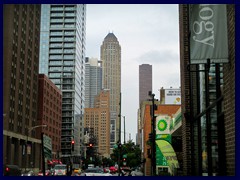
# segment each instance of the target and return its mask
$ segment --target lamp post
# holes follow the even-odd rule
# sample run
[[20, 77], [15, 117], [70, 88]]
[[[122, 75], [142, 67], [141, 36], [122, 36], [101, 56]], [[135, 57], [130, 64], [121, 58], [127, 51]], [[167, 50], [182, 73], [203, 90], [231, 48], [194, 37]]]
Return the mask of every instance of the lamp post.
[[27, 135], [25, 147], [26, 160], [25, 173], [27, 168], [28, 162], [28, 156], [27, 152], [28, 154], [27, 149], [28, 141], [29, 137], [29, 133], [34, 129], [38, 128], [39, 127], [47, 127], [47, 125], [43, 124], [45, 125], [39, 125], [31, 127], [28, 127], [27, 131]]

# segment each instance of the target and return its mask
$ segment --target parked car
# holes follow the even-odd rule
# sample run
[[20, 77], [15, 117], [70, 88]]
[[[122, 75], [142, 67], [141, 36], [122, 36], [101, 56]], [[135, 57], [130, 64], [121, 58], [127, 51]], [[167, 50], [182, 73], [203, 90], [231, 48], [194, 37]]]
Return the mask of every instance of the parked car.
[[81, 173], [81, 176], [111, 176], [113, 175], [108, 172], [105, 173], [103, 169], [101, 168], [89, 168], [85, 170], [83, 171], [85, 172]]
[[3, 171], [3, 175], [6, 176], [21, 176], [21, 168], [20, 170], [19, 166], [15, 165], [4, 165], [3, 168], [4, 168]]

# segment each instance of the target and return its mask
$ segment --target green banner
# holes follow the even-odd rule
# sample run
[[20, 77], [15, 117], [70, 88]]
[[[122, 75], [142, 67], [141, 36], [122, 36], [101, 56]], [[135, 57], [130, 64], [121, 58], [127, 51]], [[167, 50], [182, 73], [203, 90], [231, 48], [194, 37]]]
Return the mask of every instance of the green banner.
[[166, 159], [163, 155], [161, 151], [157, 145], [156, 150], [156, 165], [159, 166], [168, 166], [167, 160]]
[[156, 142], [157, 146], [160, 150], [162, 154], [165, 158], [168, 164], [169, 168], [172, 168], [170, 169], [174, 170], [174, 168], [179, 168], [179, 165], [176, 154], [172, 146], [168, 141], [164, 140], [157, 140]]

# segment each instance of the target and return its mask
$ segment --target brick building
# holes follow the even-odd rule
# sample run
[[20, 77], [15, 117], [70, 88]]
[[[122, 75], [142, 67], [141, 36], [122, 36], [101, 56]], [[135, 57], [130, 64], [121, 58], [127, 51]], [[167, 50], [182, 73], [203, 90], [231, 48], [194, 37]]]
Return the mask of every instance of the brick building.
[[96, 141], [94, 145], [93, 143], [94, 149], [96, 146], [97, 153], [98, 153], [102, 156], [106, 157], [110, 157], [110, 91], [108, 90], [103, 90], [95, 97], [94, 108], [85, 108], [84, 120], [85, 128], [89, 130], [92, 129], [92, 133], [91, 133], [95, 138], [96, 136]]
[[[208, 61], [203, 65], [196, 64], [188, 66], [191, 62], [190, 57], [191, 49], [190, 45], [189, 16], [189, 5], [179, 5], [180, 44], [180, 56], [182, 104], [181, 108], [183, 113], [182, 122], [183, 169], [183, 175], [190, 175], [212, 176], [217, 175], [235, 175], [235, 91], [235, 6], [230, 4], [226, 6], [227, 38], [229, 42], [225, 42], [228, 46], [228, 62], [221, 63], [211, 62]], [[202, 78], [204, 83], [200, 83]]]
[[[59, 158], [59, 153], [61, 150], [61, 138], [62, 116], [62, 93], [60, 89], [58, 89], [56, 85], [44, 74], [39, 74], [38, 98], [38, 124], [44, 124], [48, 126], [41, 131], [46, 135], [51, 138], [52, 142], [52, 158]], [[40, 133], [42, 132], [37, 132], [37, 135], [40, 139]]]
[[3, 123], [3, 164], [14, 164], [24, 169], [33, 168], [38, 168], [41, 166], [40, 157], [41, 143], [40, 139], [36, 138], [36, 129], [32, 127], [38, 126], [37, 121], [37, 112], [38, 102], [37, 98], [38, 90], [38, 78], [39, 56], [40, 23], [41, 5], [35, 4], [4, 4], [3, 7], [3, 85], [3, 114], [4, 118]]
[[[152, 102], [150, 101], [142, 101], [141, 106], [141, 110], [140, 114], [141, 120], [141, 126], [143, 133], [143, 154], [143, 158], [147, 160], [146, 161], [144, 165], [144, 173], [146, 176], [151, 175], [151, 160], [152, 159], [148, 158], [148, 150], [146, 149], [150, 149], [150, 147], [147, 143], [147, 142], [149, 138], [149, 133], [151, 133], [151, 117], [150, 113]], [[181, 106], [182, 105], [170, 105], [160, 104], [159, 100], [154, 103], [157, 105], [157, 109], [154, 114], [157, 115], [167, 115], [171, 117], [178, 111]]]

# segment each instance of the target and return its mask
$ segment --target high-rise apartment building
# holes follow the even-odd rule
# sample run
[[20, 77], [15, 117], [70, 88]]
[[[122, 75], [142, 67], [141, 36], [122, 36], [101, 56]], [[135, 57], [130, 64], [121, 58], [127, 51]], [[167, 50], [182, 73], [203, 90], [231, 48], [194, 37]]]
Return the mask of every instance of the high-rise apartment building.
[[110, 113], [111, 121], [110, 126], [111, 136], [110, 138], [111, 148], [113, 148], [113, 146], [119, 139], [119, 129], [120, 121], [118, 116], [119, 116], [120, 103], [121, 83], [121, 47], [117, 38], [113, 33], [107, 33], [109, 34], [105, 37], [103, 42], [101, 46], [101, 56], [103, 75], [103, 81], [102, 85], [104, 89], [109, 89], [110, 91]]
[[93, 129], [93, 135], [96, 139], [95, 143], [92, 147], [96, 147], [98, 153], [102, 156], [106, 157], [110, 157], [110, 130], [109, 132], [110, 126], [110, 94], [109, 90], [102, 90], [95, 98], [94, 108], [85, 108], [85, 112], [84, 117], [85, 127], [89, 129]]
[[85, 108], [93, 108], [94, 106], [94, 102], [95, 96], [99, 94], [102, 88], [102, 68], [101, 61], [96, 58], [90, 58], [86, 57], [85, 64]]
[[32, 167], [37, 168], [41, 167], [40, 156], [41, 144], [41, 140], [36, 137], [36, 132], [37, 128], [32, 128], [37, 126], [38, 92], [38, 79], [39, 57], [40, 22], [41, 6], [36, 4], [4, 4], [3, 7], [3, 85], [3, 133], [3, 164], [15, 164], [22, 168], [28, 168]]
[[141, 101], [145, 101], [149, 99], [150, 98], [149, 95], [149, 91], [152, 91], [152, 65], [146, 64], [141, 64], [143, 65], [139, 65], [139, 103], [140, 105]]
[[[80, 149], [80, 143], [82, 143], [83, 131], [84, 94], [85, 80], [85, 40], [86, 18], [86, 5], [82, 4], [43, 4], [41, 11], [41, 22], [40, 55], [40, 65], [39, 72], [47, 75], [52, 82], [62, 91], [62, 130], [61, 149], [62, 157], [69, 157], [69, 155], [79, 155]], [[72, 150], [71, 142], [73, 139], [75, 143], [73, 152]]]

